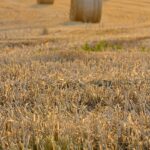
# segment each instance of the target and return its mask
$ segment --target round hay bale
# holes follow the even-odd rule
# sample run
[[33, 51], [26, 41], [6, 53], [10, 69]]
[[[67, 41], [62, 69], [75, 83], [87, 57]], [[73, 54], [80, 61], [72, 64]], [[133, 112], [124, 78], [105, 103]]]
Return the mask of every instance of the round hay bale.
[[53, 4], [54, 2], [54, 0], [37, 0], [37, 3], [40, 4]]
[[71, 21], [76, 21], [89, 22], [93, 23], [100, 22], [102, 13], [102, 0], [71, 0], [71, 2], [70, 17]]

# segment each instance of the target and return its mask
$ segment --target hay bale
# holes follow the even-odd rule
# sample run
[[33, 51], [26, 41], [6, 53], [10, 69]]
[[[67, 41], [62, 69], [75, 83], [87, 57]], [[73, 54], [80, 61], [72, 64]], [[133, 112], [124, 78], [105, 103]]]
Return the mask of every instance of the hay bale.
[[101, 18], [102, 10], [102, 0], [71, 0], [71, 2], [70, 17], [71, 21], [76, 21], [89, 22], [93, 23], [100, 22]]
[[54, 2], [54, 0], [37, 0], [37, 3], [40, 4], [53, 4]]

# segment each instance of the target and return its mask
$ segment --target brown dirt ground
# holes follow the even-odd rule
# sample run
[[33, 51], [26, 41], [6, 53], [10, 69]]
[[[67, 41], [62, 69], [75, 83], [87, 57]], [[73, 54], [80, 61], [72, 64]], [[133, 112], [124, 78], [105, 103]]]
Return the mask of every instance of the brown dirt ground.
[[130, 42], [134, 41], [134, 45], [140, 43], [137, 41], [142, 41], [141, 43], [147, 46], [150, 46], [150, 2], [147, 0], [128, 0], [124, 1], [116, 0], [109, 0], [104, 2], [103, 9], [103, 15], [102, 20], [100, 24], [87, 24], [72, 22], [69, 21], [69, 16], [70, 0], [55, 0], [55, 5], [38, 5], [35, 0], [4, 0], [0, 2], [0, 48], [2, 49], [10, 47], [17, 47], [23, 45], [30, 47], [36, 47], [36, 45], [46, 44], [50, 47], [60, 47], [63, 49], [68, 49], [72, 46], [79, 45], [85, 41], [96, 41], [101, 39], [112, 40], [126, 40]]

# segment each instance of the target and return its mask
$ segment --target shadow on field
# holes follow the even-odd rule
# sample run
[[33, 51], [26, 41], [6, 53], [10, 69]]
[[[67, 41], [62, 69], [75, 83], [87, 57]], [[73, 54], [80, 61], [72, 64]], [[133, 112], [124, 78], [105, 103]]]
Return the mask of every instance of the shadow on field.
[[65, 22], [61, 25], [68, 26], [72, 26], [85, 25], [84, 23], [80, 22], [75, 22], [67, 21], [69, 22]]
[[36, 9], [40, 8], [39, 9], [43, 8], [47, 8], [51, 6], [52, 5], [40, 4], [35, 4], [31, 5], [31, 8], [38, 8]]

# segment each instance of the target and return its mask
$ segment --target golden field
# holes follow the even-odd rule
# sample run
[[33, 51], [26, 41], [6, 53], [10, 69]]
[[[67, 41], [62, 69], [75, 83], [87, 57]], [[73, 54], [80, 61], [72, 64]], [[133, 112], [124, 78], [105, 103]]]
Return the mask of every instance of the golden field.
[[150, 2], [147, 0], [108, 0], [103, 3], [103, 12], [101, 24], [86, 24], [69, 21], [69, 16], [70, 0], [55, 0], [55, 5], [38, 5], [35, 0], [2, 0], [0, 3], [0, 150], [102, 150], [125, 150], [129, 149], [142, 150], [148, 150], [150, 146]]

